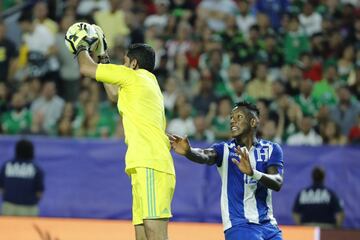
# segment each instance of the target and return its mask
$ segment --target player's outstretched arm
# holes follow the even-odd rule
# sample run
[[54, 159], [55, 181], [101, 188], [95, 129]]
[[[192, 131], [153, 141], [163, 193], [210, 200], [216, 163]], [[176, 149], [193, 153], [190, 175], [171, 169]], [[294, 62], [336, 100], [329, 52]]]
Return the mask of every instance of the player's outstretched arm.
[[246, 148], [245, 147], [241, 148], [239, 145], [236, 149], [236, 153], [240, 156], [240, 160], [238, 160], [234, 158], [232, 159], [233, 163], [235, 163], [242, 173], [243, 173], [259, 181], [266, 187], [276, 191], [280, 191], [281, 188], [283, 183], [283, 179], [282, 175], [278, 172], [278, 168], [275, 166], [269, 166], [267, 169], [267, 173], [263, 173], [258, 171], [255, 169], [253, 169], [250, 163], [249, 154]]
[[[105, 83], [103, 83], [105, 91], [107, 95], [109, 100], [113, 102], [117, 102], [118, 98], [118, 95], [119, 87], [116, 85]], [[98, 56], [98, 62], [104, 64], [110, 64], [110, 58], [106, 50], [105, 50], [100, 54], [103, 54]]]
[[197, 163], [211, 165], [215, 164], [216, 160], [216, 153], [214, 149], [210, 148], [208, 149], [192, 148], [189, 141], [187, 137], [181, 137], [176, 135], [168, 134], [169, 139], [172, 147], [176, 153], [184, 156], [190, 160]]
[[[97, 66], [98, 66], [89, 55], [88, 51], [82, 51], [77, 56], [80, 68], [80, 73], [85, 76], [88, 77], [95, 79], [96, 78], [96, 74]], [[107, 95], [112, 102], [116, 102], [118, 98], [118, 91], [119, 87], [117, 85], [107, 84], [109, 83], [104, 83], [104, 87]], [[105, 55], [101, 56], [99, 56], [99, 59], [100, 63], [106, 64], [110, 63], [110, 59], [106, 53]]]
[[80, 68], [80, 72], [83, 76], [88, 77], [94, 79], [96, 78], [96, 73], [97, 65], [90, 56], [88, 51], [86, 50], [85, 52], [85, 50], [78, 53], [77, 57]]
[[117, 102], [118, 98], [118, 91], [119, 87], [115, 85], [104, 83], [104, 87], [109, 100], [113, 102]]
[[[99, 39], [98, 45], [94, 52], [94, 53], [98, 58], [98, 62], [104, 64], [110, 64], [110, 58], [107, 51], [108, 47], [107, 41], [104, 33], [102, 29], [98, 26], [94, 24], [91, 24], [94, 28]], [[105, 83], [104, 82], [104, 87], [107, 95], [110, 101], [115, 102], [117, 102], [118, 98], [118, 93], [119, 87], [116, 85]]]

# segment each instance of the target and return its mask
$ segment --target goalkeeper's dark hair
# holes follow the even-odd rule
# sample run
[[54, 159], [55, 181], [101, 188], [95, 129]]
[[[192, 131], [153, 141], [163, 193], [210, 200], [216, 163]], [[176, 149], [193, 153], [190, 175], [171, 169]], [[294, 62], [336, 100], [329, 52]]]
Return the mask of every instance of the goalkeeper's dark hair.
[[258, 108], [255, 104], [245, 101], [240, 101], [242, 102], [238, 102], [234, 105], [234, 109], [237, 108], [245, 108], [248, 112], [249, 113], [253, 116], [255, 117], [259, 117], [260, 116], [260, 112]]
[[154, 70], [155, 62], [155, 53], [153, 48], [147, 44], [135, 43], [136, 44], [131, 44], [128, 49], [127, 55], [130, 59], [131, 62], [134, 59], [136, 59], [138, 64], [139, 68], [144, 69], [151, 72]]
[[31, 161], [34, 157], [34, 148], [32, 142], [28, 141], [30, 140], [23, 139], [21, 140], [19, 140], [16, 144], [15, 151], [15, 155], [16, 159], [26, 160], [27, 161]]

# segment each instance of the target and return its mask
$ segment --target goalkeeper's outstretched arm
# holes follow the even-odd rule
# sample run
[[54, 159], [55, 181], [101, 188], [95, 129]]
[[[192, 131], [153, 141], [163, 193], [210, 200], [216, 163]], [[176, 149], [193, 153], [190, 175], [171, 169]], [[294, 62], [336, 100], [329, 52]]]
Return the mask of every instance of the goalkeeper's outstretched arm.
[[[88, 51], [85, 50], [78, 53], [77, 57], [79, 64], [80, 68], [80, 72], [83, 76], [88, 77], [94, 79], [96, 79], [96, 72], [98, 64], [91, 58]], [[105, 83], [104, 84], [105, 90], [107, 94], [107, 95], [112, 102], [116, 102], [117, 98], [118, 86]], [[109, 63], [107, 62], [101, 62], [104, 63]]]
[[94, 61], [90, 56], [88, 51], [86, 50], [85, 50], [78, 53], [77, 57], [80, 68], [80, 72], [83, 76], [88, 77], [94, 79], [96, 79], [96, 72], [98, 64], [94, 62]]
[[[105, 91], [107, 95], [109, 100], [113, 102], [117, 102], [118, 98], [118, 92], [119, 88], [117, 85], [107, 84], [109, 83], [104, 83], [104, 85]], [[104, 64], [110, 64], [110, 58], [106, 50], [104, 50], [104, 54], [98, 57], [98, 62]]]
[[119, 87], [118, 86], [106, 83], [104, 83], [104, 87], [109, 100], [113, 102], [117, 102], [118, 98], [118, 91]]

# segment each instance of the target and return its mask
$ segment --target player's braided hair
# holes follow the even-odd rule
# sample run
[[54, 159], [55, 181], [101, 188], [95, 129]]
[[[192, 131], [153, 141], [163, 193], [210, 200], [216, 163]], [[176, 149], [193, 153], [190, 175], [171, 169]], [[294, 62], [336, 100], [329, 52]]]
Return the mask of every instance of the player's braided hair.
[[260, 113], [259, 109], [258, 108], [255, 104], [245, 101], [241, 101], [241, 102], [236, 103], [234, 107], [235, 108], [242, 107], [246, 108], [249, 112], [253, 114], [254, 116], [259, 117]]
[[155, 64], [155, 54], [154, 49], [150, 46], [146, 44], [137, 43], [135, 44], [131, 44], [128, 49], [127, 56], [130, 60], [131, 61], [136, 58], [139, 68], [147, 70], [151, 72], [154, 70]]

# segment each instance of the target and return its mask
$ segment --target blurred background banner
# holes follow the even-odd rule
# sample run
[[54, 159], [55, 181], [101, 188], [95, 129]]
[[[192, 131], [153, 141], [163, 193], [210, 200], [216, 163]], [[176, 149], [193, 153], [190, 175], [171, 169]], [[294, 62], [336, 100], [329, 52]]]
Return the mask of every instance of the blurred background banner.
[[[33, 141], [36, 151], [36, 161], [46, 173], [44, 196], [40, 203], [40, 216], [51, 217], [122, 219], [131, 220], [131, 195], [129, 178], [124, 171], [124, 154], [127, 146], [119, 140], [64, 139], [41, 137], [28, 137]], [[360, 197], [360, 190], [355, 183], [360, 182], [360, 175], [358, 174], [360, 149], [355, 147], [294, 147], [284, 146], [285, 172], [285, 182], [281, 192], [273, 194], [274, 213], [279, 223], [283, 225], [293, 224], [291, 216], [291, 211], [296, 195], [302, 188], [311, 184], [311, 170], [316, 165], [321, 165], [327, 172], [326, 184], [334, 188], [343, 202], [346, 216], [344, 227], [349, 228], [360, 228], [360, 207], [357, 201]], [[173, 155], [177, 173], [177, 184], [173, 204], [174, 221], [207, 222], [221, 222], [220, 209], [220, 179], [215, 167], [209, 167], [192, 163], [184, 158]], [[0, 164], [13, 157], [14, 146], [19, 137], [8, 137], [2, 136], [0, 140]], [[208, 143], [196, 142], [193, 147], [208, 147]]]

